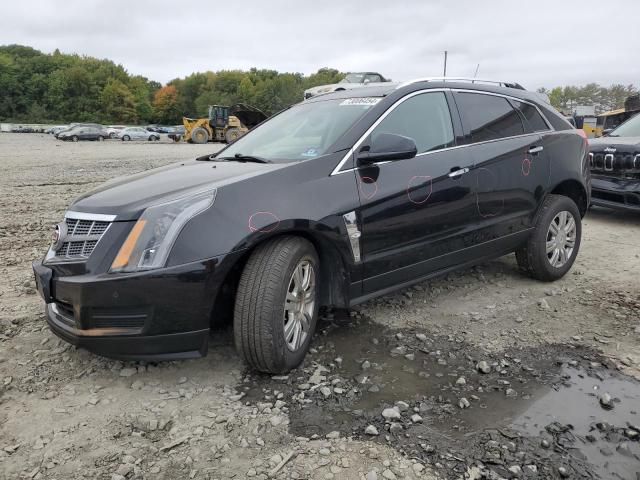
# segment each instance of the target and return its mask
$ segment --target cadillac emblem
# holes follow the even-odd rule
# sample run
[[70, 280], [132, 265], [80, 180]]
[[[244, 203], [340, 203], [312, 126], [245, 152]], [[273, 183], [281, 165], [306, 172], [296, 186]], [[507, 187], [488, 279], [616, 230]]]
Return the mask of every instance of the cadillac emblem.
[[54, 226], [54, 230], [52, 234], [52, 242], [51, 247], [54, 251], [58, 251], [63, 245], [67, 235], [67, 227], [66, 222], [62, 222]]

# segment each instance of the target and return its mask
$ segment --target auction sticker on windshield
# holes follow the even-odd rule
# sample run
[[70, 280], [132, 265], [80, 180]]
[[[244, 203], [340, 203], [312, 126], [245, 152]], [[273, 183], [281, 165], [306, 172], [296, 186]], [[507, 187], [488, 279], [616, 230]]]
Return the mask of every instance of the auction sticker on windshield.
[[379, 97], [360, 97], [358, 98], [352, 98], [346, 99], [340, 103], [340, 106], [372, 106], [378, 103], [382, 99]]

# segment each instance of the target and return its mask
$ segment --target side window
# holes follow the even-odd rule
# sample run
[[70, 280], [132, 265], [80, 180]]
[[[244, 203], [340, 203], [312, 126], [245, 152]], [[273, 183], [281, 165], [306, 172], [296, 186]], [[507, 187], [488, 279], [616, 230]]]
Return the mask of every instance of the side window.
[[417, 95], [406, 100], [396, 107], [374, 130], [371, 134], [372, 138], [381, 133], [392, 133], [412, 138], [416, 143], [418, 154], [430, 151], [449, 147], [454, 145], [454, 132], [446, 98], [444, 92], [434, 92]]
[[380, 76], [376, 74], [368, 74], [367, 76], [366, 74], [365, 80], [367, 80], [370, 82], [380, 82], [382, 81]]
[[517, 101], [513, 101], [514, 106], [520, 111], [526, 120], [530, 131], [536, 132], [550, 130], [543, 118], [538, 111], [533, 105], [526, 103]]
[[456, 100], [463, 123], [470, 133], [472, 142], [480, 142], [499, 139], [512, 136], [520, 135], [525, 133], [522, 121], [519, 115], [506, 99], [499, 96], [470, 93], [457, 93]]

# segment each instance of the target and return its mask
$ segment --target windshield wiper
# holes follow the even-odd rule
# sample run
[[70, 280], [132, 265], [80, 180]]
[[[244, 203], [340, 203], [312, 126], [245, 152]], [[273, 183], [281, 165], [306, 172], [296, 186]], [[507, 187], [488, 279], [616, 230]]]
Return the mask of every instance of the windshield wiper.
[[236, 153], [233, 157], [215, 157], [215, 160], [230, 161], [252, 162], [257, 163], [271, 163], [271, 161], [267, 159], [261, 157], [249, 155], [244, 155], [240, 153]]

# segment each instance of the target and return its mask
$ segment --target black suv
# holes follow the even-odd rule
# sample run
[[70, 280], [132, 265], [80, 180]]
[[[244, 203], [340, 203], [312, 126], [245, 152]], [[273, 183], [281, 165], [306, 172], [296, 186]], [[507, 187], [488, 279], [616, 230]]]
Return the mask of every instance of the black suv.
[[564, 276], [575, 260], [581, 241], [581, 220], [589, 204], [589, 172], [586, 139], [540, 97], [512, 84], [425, 79], [401, 84], [324, 94], [284, 110], [216, 154], [168, 166], [110, 182], [76, 199], [55, 231], [53, 243], [43, 261], [33, 262], [38, 288], [46, 302], [46, 317], [51, 328], [60, 338], [103, 355], [123, 359], [176, 359], [205, 355], [212, 324], [232, 317], [236, 347], [249, 365], [264, 372], [284, 372], [300, 364], [309, 346], [320, 306], [348, 307], [427, 278], [515, 251], [519, 265], [534, 277], [548, 282]]
[[590, 140], [590, 152], [589, 156], [591, 171], [593, 176], [592, 189], [592, 204], [612, 208], [640, 211], [640, 114], [637, 114], [603, 137]]

